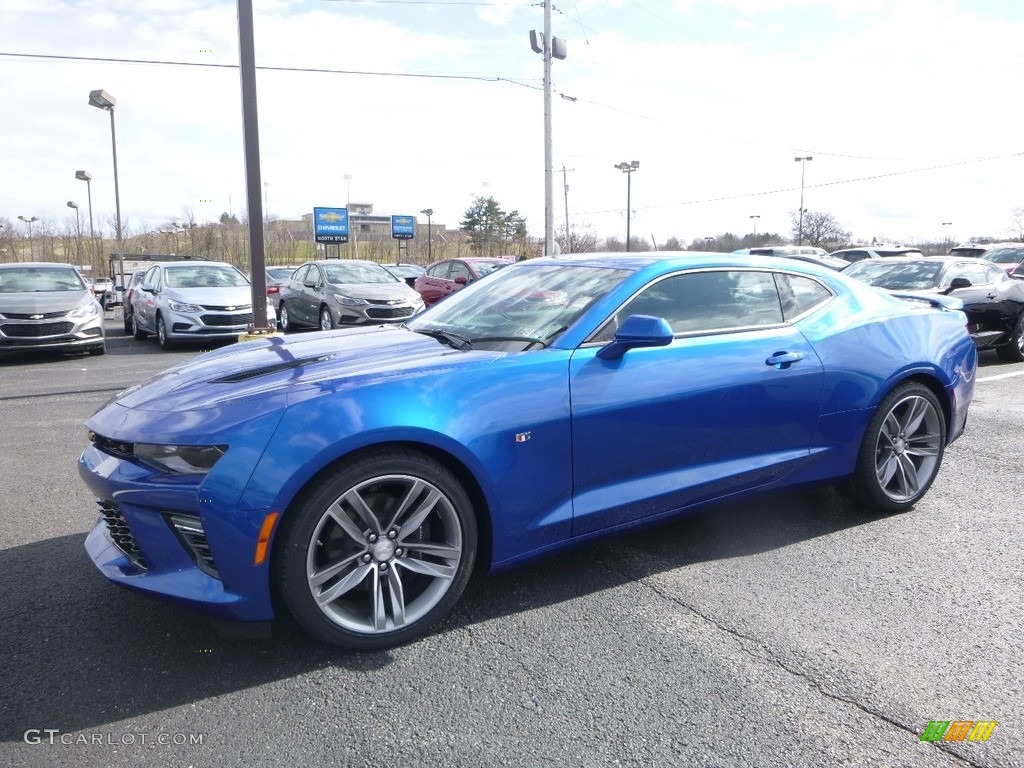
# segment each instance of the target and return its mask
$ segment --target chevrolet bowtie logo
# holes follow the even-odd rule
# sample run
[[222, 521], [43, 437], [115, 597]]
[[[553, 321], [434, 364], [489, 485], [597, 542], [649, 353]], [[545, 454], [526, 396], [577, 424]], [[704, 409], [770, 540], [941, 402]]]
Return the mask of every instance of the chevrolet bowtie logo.
[[34, 315], [30, 315], [30, 319], [34, 320], [38, 320], [43, 319], [43, 315], [41, 314], [32, 314]]

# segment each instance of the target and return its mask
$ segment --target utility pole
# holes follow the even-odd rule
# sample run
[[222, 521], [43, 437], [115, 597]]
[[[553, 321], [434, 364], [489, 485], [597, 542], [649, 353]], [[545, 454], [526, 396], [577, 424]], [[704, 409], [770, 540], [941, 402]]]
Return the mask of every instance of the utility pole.
[[566, 248], [568, 253], [572, 253], [573, 250], [569, 225], [568, 202], [567, 172], [575, 171], [575, 169], [566, 169], [564, 162], [562, 166], [563, 178], [563, 182], [565, 206], [565, 220], [566, 242]]
[[551, 124], [551, 58], [566, 59], [566, 47], [564, 41], [551, 35], [551, 0], [544, 0], [544, 30], [541, 34], [531, 29], [530, 36], [532, 50], [543, 55], [544, 136], [545, 156], [545, 256], [553, 255], [554, 232], [553, 213], [552, 129]]

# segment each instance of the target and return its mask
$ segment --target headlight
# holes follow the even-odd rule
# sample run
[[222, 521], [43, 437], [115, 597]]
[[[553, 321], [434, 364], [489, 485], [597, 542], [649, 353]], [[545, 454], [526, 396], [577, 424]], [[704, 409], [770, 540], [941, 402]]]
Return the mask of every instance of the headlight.
[[168, 300], [168, 306], [172, 311], [183, 312], [203, 312], [203, 307], [198, 305]]
[[367, 304], [368, 302], [362, 299], [345, 296], [338, 294], [334, 294], [334, 298], [343, 305], [352, 306], [362, 306]]
[[189, 446], [142, 444], [137, 443], [134, 446], [134, 454], [136, 459], [156, 469], [177, 474], [207, 474], [227, 450], [227, 446]]
[[99, 312], [99, 305], [94, 301], [90, 301], [90, 302], [69, 312], [68, 317], [75, 319], [84, 319], [96, 316]]

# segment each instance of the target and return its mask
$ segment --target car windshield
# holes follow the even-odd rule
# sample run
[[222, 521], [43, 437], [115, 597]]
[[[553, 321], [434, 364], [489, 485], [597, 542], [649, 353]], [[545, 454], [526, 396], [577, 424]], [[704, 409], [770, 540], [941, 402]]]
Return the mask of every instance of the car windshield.
[[248, 286], [249, 282], [244, 275], [232, 267], [228, 266], [211, 266], [191, 265], [190, 266], [172, 267], [166, 269], [166, 286], [173, 288], [199, 288]]
[[843, 270], [845, 274], [876, 287], [892, 290], [925, 290], [935, 288], [938, 284], [938, 280], [942, 267], [940, 263], [913, 262], [905, 263], [877, 260], [863, 260]]
[[83, 291], [87, 288], [76, 270], [69, 267], [27, 267], [0, 269], [0, 293], [43, 292], [60, 292]]
[[984, 258], [992, 262], [1003, 264], [1020, 263], [1024, 257], [1024, 247], [1020, 248], [1001, 248], [995, 249], [985, 254]]
[[412, 330], [436, 336], [461, 348], [526, 350], [543, 348], [548, 345], [594, 303], [622, 281], [630, 272], [626, 270], [589, 265], [531, 265], [527, 263], [503, 268], [494, 275], [450, 296], [408, 322], [405, 326]]
[[379, 265], [360, 263], [340, 263], [323, 265], [327, 281], [334, 284], [394, 283], [403, 282]]

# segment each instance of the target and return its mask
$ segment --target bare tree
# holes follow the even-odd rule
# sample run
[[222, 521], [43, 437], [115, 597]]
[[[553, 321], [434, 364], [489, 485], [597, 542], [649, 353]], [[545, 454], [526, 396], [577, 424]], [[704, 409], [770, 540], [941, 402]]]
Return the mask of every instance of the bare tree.
[[556, 235], [556, 240], [562, 254], [577, 253], [586, 253], [596, 251], [598, 247], [598, 239], [592, 228], [588, 225], [584, 228], [570, 226], [567, 239], [564, 224]]
[[[844, 247], [850, 243], [851, 233], [845, 229], [833, 215], [826, 212], [812, 211], [805, 210], [803, 216], [802, 238], [804, 243], [831, 251]], [[800, 233], [800, 223], [798, 211], [791, 214], [793, 240], [797, 240]]]

